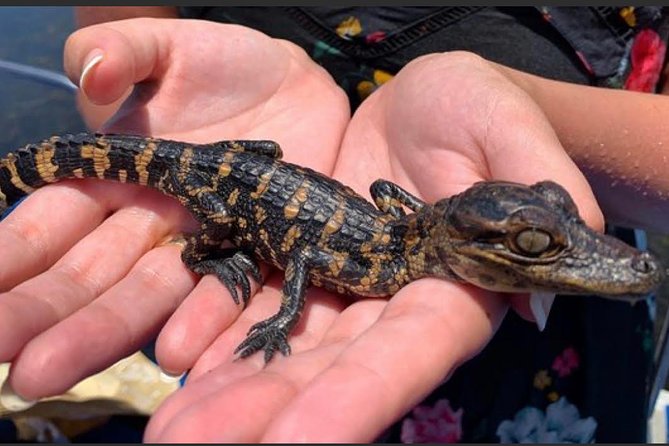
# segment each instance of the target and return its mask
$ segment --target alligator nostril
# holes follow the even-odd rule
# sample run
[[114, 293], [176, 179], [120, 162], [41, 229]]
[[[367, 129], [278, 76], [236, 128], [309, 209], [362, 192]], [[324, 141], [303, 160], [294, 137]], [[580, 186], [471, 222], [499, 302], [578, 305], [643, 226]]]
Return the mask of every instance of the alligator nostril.
[[633, 269], [640, 273], [646, 274], [654, 272], [657, 268], [656, 264], [652, 256], [647, 253], [643, 253], [632, 259], [631, 265]]

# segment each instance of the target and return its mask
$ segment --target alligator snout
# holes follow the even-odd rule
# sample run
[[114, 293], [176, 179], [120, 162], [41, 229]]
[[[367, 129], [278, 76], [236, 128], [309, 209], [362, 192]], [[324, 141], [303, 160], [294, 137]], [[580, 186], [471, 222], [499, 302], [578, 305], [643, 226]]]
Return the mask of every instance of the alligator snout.
[[657, 258], [648, 252], [640, 252], [631, 259], [630, 264], [631, 269], [635, 271], [642, 282], [644, 282], [651, 288], [656, 288], [664, 280], [668, 273]]
[[641, 252], [631, 260], [631, 267], [636, 271], [642, 274], [650, 274], [657, 273], [659, 270], [661, 273], [661, 268], [659, 263], [652, 255], [647, 252]]

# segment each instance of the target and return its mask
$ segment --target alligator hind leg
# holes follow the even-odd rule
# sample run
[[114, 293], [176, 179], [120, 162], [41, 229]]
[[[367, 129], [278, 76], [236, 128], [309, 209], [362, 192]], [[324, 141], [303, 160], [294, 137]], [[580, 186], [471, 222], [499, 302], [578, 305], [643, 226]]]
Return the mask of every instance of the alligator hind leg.
[[182, 252], [182, 260], [191, 271], [201, 275], [213, 274], [226, 286], [236, 304], [240, 303], [237, 286], [241, 289], [242, 301], [245, 307], [249, 300], [251, 289], [247, 273], [260, 285], [263, 280], [260, 270], [256, 262], [246, 253], [235, 248], [220, 249], [221, 240], [212, 239], [205, 230], [189, 237], [186, 247]]
[[382, 211], [398, 218], [406, 214], [402, 206], [403, 205], [416, 212], [422, 208], [425, 204], [423, 201], [406, 191], [396, 184], [386, 180], [380, 179], [374, 182], [370, 187], [370, 193], [376, 205]]
[[290, 355], [291, 350], [287, 340], [289, 333], [300, 318], [304, 305], [310, 265], [310, 252], [308, 248], [294, 254], [286, 266], [281, 305], [279, 311], [271, 317], [252, 326], [245, 339], [236, 349], [234, 354], [238, 353], [242, 359], [260, 350], [264, 350], [264, 359], [266, 363], [270, 361], [277, 350], [286, 356]]
[[[182, 260], [190, 270], [200, 275], [213, 274], [227, 287], [235, 303], [239, 305], [239, 296], [237, 290], [237, 285], [241, 288], [243, 302], [245, 306], [250, 298], [250, 284], [246, 274], [249, 273], [257, 283], [262, 284], [262, 277], [257, 263], [246, 253], [235, 248], [221, 248], [222, 243], [229, 238], [234, 220], [229, 214], [225, 200], [222, 196], [215, 193], [192, 193], [198, 189], [191, 185], [191, 189], [186, 188], [186, 194], [182, 195], [180, 200], [191, 209], [196, 209], [192, 212], [202, 224], [200, 231], [188, 238], [186, 247], [182, 252]], [[188, 206], [190, 200], [196, 201], [196, 206]]]

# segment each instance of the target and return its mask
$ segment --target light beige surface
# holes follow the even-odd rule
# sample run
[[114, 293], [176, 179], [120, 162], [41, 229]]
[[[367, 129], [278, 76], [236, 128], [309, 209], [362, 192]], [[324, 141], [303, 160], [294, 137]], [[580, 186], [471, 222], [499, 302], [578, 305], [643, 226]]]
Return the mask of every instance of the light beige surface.
[[[167, 379], [161, 372], [160, 368], [140, 352], [136, 352], [105, 370], [82, 381], [60, 396], [46, 398], [27, 408], [14, 410], [0, 399], [0, 417], [27, 416], [48, 418], [83, 419], [100, 416], [119, 414], [129, 414], [150, 415], [166, 397], [179, 388], [179, 381]], [[0, 364], [0, 380], [3, 384], [9, 371], [9, 363]]]

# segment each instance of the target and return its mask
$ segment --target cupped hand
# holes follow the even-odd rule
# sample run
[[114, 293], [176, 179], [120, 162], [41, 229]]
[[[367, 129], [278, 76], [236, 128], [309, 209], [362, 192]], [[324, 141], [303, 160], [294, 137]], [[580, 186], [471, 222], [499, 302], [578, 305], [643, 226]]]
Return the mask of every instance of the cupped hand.
[[[181, 263], [179, 246], [164, 242], [177, 232], [194, 228], [194, 221], [176, 201], [142, 187], [95, 180], [75, 180], [55, 184], [34, 192], [0, 224], [0, 290], [0, 361], [12, 361], [9, 383], [16, 393], [29, 400], [60, 393], [84, 377], [102, 369], [149, 342], [188, 294], [196, 301], [212, 287], [207, 280], [193, 292], [198, 280]], [[85, 66], [101, 55], [102, 59], [87, 71], [83, 88], [90, 101], [101, 104], [115, 101], [134, 85], [134, 92], [102, 131], [134, 133], [193, 142], [207, 142], [223, 139], [275, 139], [286, 149], [286, 159], [331, 172], [350, 112], [345, 96], [329, 76], [296, 47], [246, 28], [197, 21], [136, 19], [89, 27], [72, 34], [66, 45], [64, 56], [66, 71], [77, 82]], [[206, 346], [211, 339], [211, 323], [224, 326], [240, 312], [217, 283], [215, 317], [202, 313], [204, 329], [193, 334]]]
[[[346, 306], [336, 296], [311, 288], [305, 314], [291, 337], [292, 357], [277, 357], [263, 369], [261, 355], [241, 361], [230, 361], [231, 353], [251, 325], [277, 311], [281, 274], [275, 274], [243, 313], [201, 354], [191, 371], [187, 385], [167, 401], [153, 417], [145, 435], [148, 441], [317, 442], [371, 442], [382, 430], [416, 404], [460, 364], [478, 352], [492, 336], [508, 308], [508, 296], [430, 278], [413, 282], [388, 300], [364, 299]], [[476, 181], [498, 179], [530, 184], [547, 179], [559, 182], [572, 194], [586, 222], [601, 230], [603, 220], [587, 182], [566, 154], [542, 112], [522, 90], [504, 75], [504, 70], [468, 53], [451, 53], [423, 57], [414, 61], [364, 102], [349, 124], [332, 175], [366, 195], [369, 184], [378, 177], [392, 180], [429, 202], [460, 192]], [[182, 352], [181, 371], [193, 356], [186, 352], [203, 350], [185, 341], [202, 323], [220, 305], [213, 291], [205, 302], [186, 301], [162, 333], [160, 347]], [[516, 296], [514, 304], [521, 312], [526, 311], [526, 297]], [[218, 287], [206, 278], [200, 283]]]
[[[154, 414], [145, 438], [151, 441], [362, 441], [371, 440], [489, 340], [507, 309], [506, 299], [493, 293], [427, 278], [404, 288], [390, 300], [368, 299], [353, 303], [318, 289], [310, 289], [304, 316], [291, 337], [292, 357], [278, 357], [263, 369], [261, 355], [232, 362], [232, 352], [251, 325], [277, 311], [282, 273], [274, 271], [244, 311], [235, 306], [222, 285], [210, 276], [198, 281], [180, 262], [178, 247], [160, 241], [193, 223], [174, 201], [142, 188], [91, 181], [64, 182], [39, 190], [0, 224], [0, 244], [7, 254], [0, 281], [7, 292], [0, 301], [1, 360], [13, 360], [10, 383], [26, 399], [59, 393], [80, 379], [135, 350], [151, 338], [174, 312], [158, 339], [157, 354], [162, 367], [173, 374], [193, 368], [188, 382]], [[415, 61], [362, 104], [343, 136], [349, 113], [342, 94], [329, 77], [298, 48], [240, 27], [202, 22], [143, 20], [109, 23], [81, 30], [69, 40], [65, 56], [67, 70], [75, 80], [91, 57], [102, 54], [102, 61], [87, 74], [85, 92], [93, 102], [113, 102], [135, 83], [134, 94], [104, 130], [200, 142], [234, 138], [274, 139], [281, 143], [287, 159], [329, 173], [365, 194], [370, 181], [380, 177], [392, 180], [429, 201], [456, 193], [482, 178], [533, 182], [548, 178], [561, 182], [574, 196], [586, 219], [595, 226], [602, 223], [586, 183], [564, 153], [540, 110], [493, 66], [467, 54], [434, 55]]]

